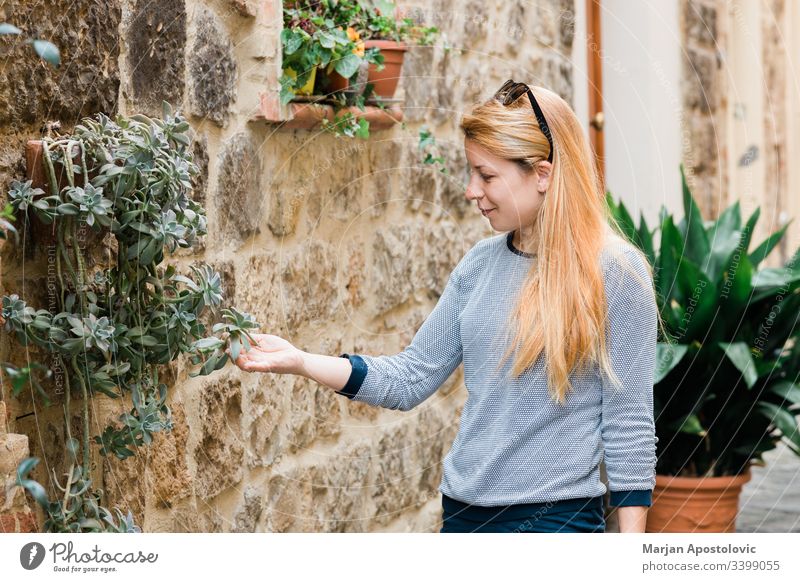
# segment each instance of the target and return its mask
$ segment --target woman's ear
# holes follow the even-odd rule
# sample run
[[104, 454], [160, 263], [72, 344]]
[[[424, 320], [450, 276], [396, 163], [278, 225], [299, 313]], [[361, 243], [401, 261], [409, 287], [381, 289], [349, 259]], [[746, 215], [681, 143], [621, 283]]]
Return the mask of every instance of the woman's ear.
[[544, 194], [549, 186], [550, 180], [550, 176], [552, 168], [552, 164], [545, 160], [536, 164], [537, 182], [537, 190], [540, 194]]

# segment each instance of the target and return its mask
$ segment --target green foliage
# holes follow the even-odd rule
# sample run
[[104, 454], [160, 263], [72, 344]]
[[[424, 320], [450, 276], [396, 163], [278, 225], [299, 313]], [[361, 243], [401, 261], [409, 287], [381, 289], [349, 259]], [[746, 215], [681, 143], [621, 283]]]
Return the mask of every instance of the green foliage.
[[39, 463], [39, 458], [29, 457], [22, 461], [18, 467], [15, 485], [25, 488], [42, 508], [46, 516], [45, 531], [51, 533], [141, 533], [141, 529], [135, 525], [130, 511], [125, 515], [116, 507], [115, 511], [117, 519], [105, 508], [100, 505], [100, 491], [91, 491], [91, 480], [85, 470], [76, 460], [80, 444], [76, 439], [69, 439], [66, 447], [71, 463], [64, 488], [59, 484], [55, 474], [53, 478], [64, 499], [50, 500], [43, 486], [34, 480], [27, 478], [28, 473]]
[[[280, 79], [280, 102], [285, 105], [290, 102], [316, 71], [324, 71], [328, 76], [334, 71], [349, 80], [354, 79], [362, 65], [373, 65], [380, 71], [384, 66], [384, 58], [378, 47], [364, 48], [365, 39], [386, 39], [431, 45], [438, 31], [437, 27], [421, 27], [408, 18], [398, 20], [394, 18], [395, 4], [386, 0], [372, 2], [353, 0], [299, 0], [283, 3], [283, 28], [281, 32], [283, 73]], [[340, 136], [366, 139], [369, 135], [369, 121], [341, 109], [355, 105], [364, 111], [364, 101], [372, 95], [372, 84], [367, 83], [359, 96], [349, 91], [329, 96], [334, 108], [334, 120], [323, 119], [322, 128], [327, 132]], [[377, 98], [380, 108], [383, 103]]]
[[425, 125], [420, 129], [419, 136], [419, 141], [418, 148], [424, 155], [422, 163], [432, 165], [439, 165], [439, 171], [445, 174], [449, 174], [449, 171], [445, 163], [445, 159], [440, 153], [434, 136]]
[[761, 210], [757, 208], [743, 224], [738, 201], [723, 211], [716, 221], [704, 221], [689, 188], [681, 166], [684, 215], [679, 222], [662, 207], [658, 242], [642, 216], [638, 228], [622, 202], [616, 205], [609, 194], [606, 198], [618, 228], [647, 255], [654, 269], [660, 312], [670, 335], [658, 343], [658, 364], [654, 381], [654, 402], [659, 448], [658, 472], [665, 475], [715, 476], [740, 474], [751, 463], [762, 464], [761, 454], [782, 440], [800, 456], [800, 436], [796, 417], [800, 400], [800, 344], [798, 340], [798, 317], [800, 313], [800, 249], [780, 268], [759, 266], [777, 246], [786, 232], [789, 222], [752, 249], [751, 239]]
[[[26, 43], [31, 44], [34, 50], [39, 57], [55, 67], [60, 66], [60, 55], [59, 50], [54, 44], [49, 41], [38, 39], [26, 39]], [[0, 35], [22, 35], [22, 31], [15, 26], [8, 23], [0, 23]]]
[[[230, 308], [221, 308], [223, 296], [220, 275], [207, 265], [192, 266], [189, 276], [179, 274], [173, 265], [163, 265], [167, 253], [192, 246], [206, 231], [205, 210], [189, 196], [197, 169], [191, 154], [188, 122], [164, 102], [162, 119], [136, 115], [112, 119], [102, 114], [82, 120], [70, 135], [44, 139], [43, 145], [48, 191], [33, 187], [31, 182], [12, 181], [9, 203], [25, 225], [35, 220], [54, 225], [55, 233], [56, 312], [34, 308], [16, 294], [2, 297], [3, 328], [23, 345], [34, 346], [58, 360], [67, 380], [66, 407], [71, 387], [82, 390], [84, 402], [83, 466], [75, 468], [68, 481], [88, 484], [74, 495], [81, 498], [89, 487], [88, 467], [90, 442], [98, 444], [100, 453], [124, 459], [135, 454], [135, 448], [150, 444], [155, 433], [172, 429], [171, 412], [166, 404], [167, 386], [158, 379], [159, 368], [187, 352], [196, 364], [205, 361], [195, 376], [221, 369], [227, 360], [217, 356], [209, 366], [206, 347], [212, 344], [224, 354], [224, 347], [250, 349], [250, 332], [258, 326], [251, 316]], [[98, 394], [117, 399], [130, 393], [133, 409], [119, 417], [118, 425], [106, 427], [101, 436], [89, 437], [88, 400]], [[82, 518], [97, 520], [91, 526], [117, 531], [94, 501], [86, 497], [72, 509], [60, 504], [48, 523], [69, 529]], [[110, 264], [89, 274], [79, 239], [83, 228], [112, 235], [114, 243], [107, 248], [115, 255]], [[33, 382], [29, 369], [4, 368], [15, 387]], [[213, 325], [210, 336], [201, 320], [208, 311], [215, 317], [221, 311], [222, 321]], [[56, 166], [65, 174], [67, 185], [60, 187], [56, 177]]]

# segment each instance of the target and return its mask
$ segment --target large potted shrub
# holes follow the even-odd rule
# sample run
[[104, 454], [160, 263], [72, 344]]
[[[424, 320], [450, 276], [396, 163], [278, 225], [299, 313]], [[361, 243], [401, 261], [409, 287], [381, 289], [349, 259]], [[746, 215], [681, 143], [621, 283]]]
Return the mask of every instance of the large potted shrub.
[[734, 532], [741, 486], [749, 479], [751, 464], [764, 465], [762, 454], [783, 440], [791, 450], [800, 456], [800, 437], [796, 418], [800, 401], [800, 352], [798, 318], [800, 311], [800, 249], [780, 268], [762, 267], [763, 262], [783, 239], [788, 223], [753, 248], [751, 240], [760, 212], [757, 208], [743, 225], [738, 201], [729, 207], [714, 221], [704, 221], [690, 191], [681, 166], [684, 216], [678, 221], [661, 208], [658, 243], [642, 216], [638, 228], [623, 204], [607, 199], [615, 218], [632, 242], [645, 252], [653, 264], [660, 311], [670, 337], [660, 337], [654, 388], [654, 407], [658, 445], [657, 473], [653, 504], [648, 513], [647, 532]]

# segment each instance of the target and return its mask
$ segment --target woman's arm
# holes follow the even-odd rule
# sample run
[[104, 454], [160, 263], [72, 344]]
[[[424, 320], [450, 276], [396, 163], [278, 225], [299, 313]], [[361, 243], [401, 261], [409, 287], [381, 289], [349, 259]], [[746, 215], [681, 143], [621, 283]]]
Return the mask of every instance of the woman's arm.
[[445, 288], [436, 305], [417, 332], [410, 345], [398, 354], [376, 356], [353, 354], [343, 354], [338, 357], [303, 352], [282, 338], [268, 334], [257, 334], [258, 345], [247, 351], [242, 351], [236, 363], [242, 370], [298, 374], [314, 380], [353, 400], [391, 409], [410, 410], [431, 396], [462, 362], [462, 347], [460, 333], [460, 286], [458, 267], [451, 273]]
[[[338, 391], [344, 387], [352, 373], [352, 366], [349, 360], [338, 357], [310, 353], [302, 351], [283, 338], [270, 334], [252, 334], [257, 343], [248, 350], [242, 350], [235, 364], [245, 371], [252, 372], [264, 372], [300, 375], [316, 381], [321, 384]], [[230, 355], [230, 348], [225, 351]]]
[[300, 368], [298, 374], [315, 381], [332, 389], [338, 392], [344, 387], [351, 375], [352, 371], [352, 366], [349, 360], [344, 358], [326, 355], [302, 352], [302, 363]]
[[652, 504], [652, 491], [655, 485], [656, 443], [653, 403], [653, 381], [656, 362], [657, 332], [657, 305], [652, 290], [647, 288], [652, 282], [640, 257], [632, 251], [626, 250], [627, 259], [631, 260], [638, 277], [626, 270], [613, 256], [605, 270], [609, 325], [608, 341], [611, 363], [622, 386], [617, 386], [608, 378], [603, 379], [601, 430], [611, 506], [620, 508], [620, 517], [625, 519], [627, 524], [636, 527], [642, 511]]
[[620, 533], [644, 533], [645, 531], [648, 506], [623, 506], [616, 509], [617, 513]]

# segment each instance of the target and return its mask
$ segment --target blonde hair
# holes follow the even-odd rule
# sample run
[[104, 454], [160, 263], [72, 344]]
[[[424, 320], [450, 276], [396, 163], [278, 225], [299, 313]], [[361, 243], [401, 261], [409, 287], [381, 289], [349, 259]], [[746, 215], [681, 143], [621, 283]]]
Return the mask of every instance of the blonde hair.
[[[614, 371], [607, 351], [606, 326], [608, 318], [601, 254], [605, 248], [621, 258], [625, 253], [619, 249], [627, 248], [638, 254], [652, 279], [653, 270], [646, 256], [636, 245], [630, 244], [611, 214], [605, 200], [605, 189], [596, 169], [595, 158], [580, 123], [569, 105], [557, 94], [542, 87], [530, 86], [549, 126], [554, 148], [550, 182], [535, 221], [539, 235], [535, 261], [523, 285], [516, 306], [511, 312], [508, 326], [517, 328], [513, 340], [500, 363], [505, 362], [514, 348], [520, 348], [511, 371], [515, 378], [536, 361], [543, 352], [549, 392], [556, 401], [563, 404], [567, 393], [573, 389], [570, 375], [575, 371], [589, 370], [595, 364], [618, 388], [622, 385]], [[493, 98], [473, 108], [472, 113], [463, 115], [460, 126], [465, 136], [498, 157], [516, 162], [524, 173], [534, 172], [540, 162], [547, 160], [550, 147], [538, 124], [527, 95], [523, 95], [513, 103], [505, 105]], [[655, 295], [652, 283], [642, 280], [623, 256], [622, 267], [631, 270], [639, 281]], [[663, 332], [663, 322], [659, 313], [658, 322]]]

